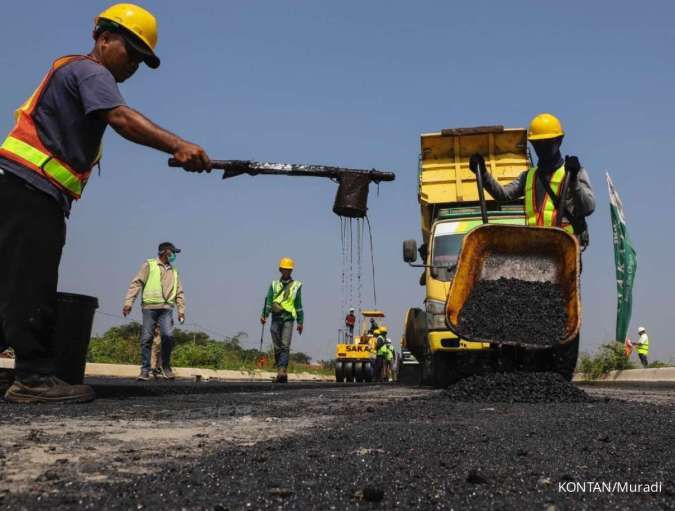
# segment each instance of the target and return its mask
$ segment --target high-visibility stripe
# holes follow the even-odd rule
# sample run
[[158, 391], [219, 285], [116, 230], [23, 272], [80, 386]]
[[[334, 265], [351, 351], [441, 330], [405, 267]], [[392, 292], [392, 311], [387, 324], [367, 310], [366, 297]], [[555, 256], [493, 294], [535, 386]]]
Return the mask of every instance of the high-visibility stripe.
[[[76, 172], [66, 163], [54, 157], [41, 141], [32, 116], [55, 71], [68, 63], [78, 60], [91, 59], [91, 57], [80, 55], [62, 57], [56, 60], [47, 74], [42, 80], [37, 88], [31, 95], [15, 112], [16, 122], [15, 126], [0, 147], [2, 156], [13, 160], [31, 170], [36, 172], [75, 199], [79, 199], [91, 172], [91, 168], [84, 172]], [[97, 156], [91, 164], [92, 168], [101, 158], [103, 148], [100, 144]]]
[[62, 186], [72, 194], [78, 197], [82, 195], [83, 185], [82, 181], [71, 171], [57, 160], [52, 158], [47, 154], [35, 148], [23, 141], [9, 135], [5, 140], [0, 148], [5, 150], [42, 169], [51, 178]]
[[[533, 167], [528, 170], [526, 178], [525, 196], [526, 218], [527, 225], [546, 226], [554, 226], [556, 223], [557, 211], [553, 201], [546, 192], [541, 207], [537, 209], [536, 202], [536, 183], [538, 168]], [[564, 166], [560, 166], [551, 176], [550, 185], [551, 189], [555, 194], [559, 193], [565, 174]], [[567, 232], [574, 234], [574, 229], [569, 223], [562, 223], [561, 226]]]
[[0, 147], [1, 148], [14, 154], [20, 157], [26, 161], [38, 167], [42, 167], [49, 159], [49, 155], [14, 137], [8, 136]]
[[45, 173], [60, 184], [75, 196], [81, 196], [83, 188], [83, 182], [79, 179], [65, 167], [57, 161], [59, 160], [51, 159], [44, 165], [43, 169]]

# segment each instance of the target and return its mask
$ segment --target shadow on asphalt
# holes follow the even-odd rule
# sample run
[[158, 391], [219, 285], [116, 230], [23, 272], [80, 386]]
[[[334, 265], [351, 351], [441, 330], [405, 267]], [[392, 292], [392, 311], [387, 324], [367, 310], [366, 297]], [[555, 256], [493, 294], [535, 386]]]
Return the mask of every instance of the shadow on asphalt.
[[295, 382], [284, 384], [277, 384], [270, 382], [203, 382], [197, 383], [189, 381], [160, 381], [138, 382], [129, 380], [113, 379], [89, 378], [85, 382], [93, 387], [98, 399], [119, 399], [141, 397], [158, 397], [170, 395], [194, 395], [217, 394], [251, 392], [277, 392], [316, 388], [357, 387], [365, 384], [345, 384], [333, 382]]

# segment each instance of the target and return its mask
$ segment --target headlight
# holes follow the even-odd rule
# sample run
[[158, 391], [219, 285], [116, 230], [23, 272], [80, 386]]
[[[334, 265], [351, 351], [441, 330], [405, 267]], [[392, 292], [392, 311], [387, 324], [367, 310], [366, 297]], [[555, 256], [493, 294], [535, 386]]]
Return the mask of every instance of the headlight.
[[446, 311], [444, 302], [433, 300], [426, 300], [427, 326], [429, 330], [447, 329], [445, 315]]

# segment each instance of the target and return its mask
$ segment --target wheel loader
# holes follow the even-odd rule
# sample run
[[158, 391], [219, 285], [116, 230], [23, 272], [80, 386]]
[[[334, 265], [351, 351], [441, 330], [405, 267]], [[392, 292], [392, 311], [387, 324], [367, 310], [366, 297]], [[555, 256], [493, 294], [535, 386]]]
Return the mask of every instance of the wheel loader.
[[[402, 348], [412, 354], [419, 364], [401, 364], [401, 371], [417, 371], [419, 380], [425, 385], [446, 386], [461, 377], [497, 371], [557, 371], [570, 380], [577, 360], [580, 321], [579, 275], [580, 257], [579, 244], [574, 236], [559, 228], [525, 226], [524, 199], [500, 204], [483, 190], [479, 175], [469, 170], [469, 160], [472, 154], [483, 154], [489, 172], [502, 186], [512, 181], [531, 165], [527, 150], [527, 130], [509, 129], [499, 126], [487, 127], [449, 129], [439, 132], [422, 134], [418, 178], [418, 201], [420, 205], [422, 240], [419, 249], [415, 240], [403, 241], [403, 259], [411, 266], [421, 268], [419, 283], [425, 290], [423, 307], [412, 307], [406, 312]], [[545, 348], [525, 343], [511, 343], [482, 338], [465, 338], [457, 334], [458, 316], [474, 285], [482, 279], [494, 279], [504, 276], [532, 280], [532, 275], [520, 275], [516, 270], [528, 266], [516, 264], [504, 269], [501, 275], [489, 274], [486, 261], [503, 255], [505, 259], [536, 258], [548, 269], [539, 278], [551, 281], [560, 286], [566, 303], [567, 322], [563, 340]], [[401, 381], [414, 381], [410, 374], [399, 375]], [[419, 254], [422, 263], [416, 264]]]

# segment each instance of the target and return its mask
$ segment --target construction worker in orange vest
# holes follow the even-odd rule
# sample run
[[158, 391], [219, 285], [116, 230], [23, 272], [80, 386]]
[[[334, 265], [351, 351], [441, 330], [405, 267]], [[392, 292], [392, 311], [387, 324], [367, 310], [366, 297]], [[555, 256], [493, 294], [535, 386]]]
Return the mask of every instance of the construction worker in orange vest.
[[515, 181], [503, 186], [487, 171], [484, 156], [477, 154], [471, 156], [469, 167], [473, 173], [480, 171], [486, 189], [497, 201], [510, 201], [524, 196], [527, 225], [554, 226], [557, 222], [557, 211], [565, 175], [570, 175], [569, 192], [565, 198], [563, 219], [560, 226], [569, 232], [577, 235], [583, 248], [587, 246], [589, 241], [585, 218], [595, 210], [595, 200], [588, 174], [576, 156], [567, 156], [563, 159], [560, 149], [564, 136], [564, 130], [559, 119], [549, 113], [543, 113], [533, 117], [528, 130], [528, 138], [538, 158], [537, 164], [526, 170]]
[[65, 238], [65, 219], [69, 214], [72, 202], [80, 198], [93, 168], [101, 159], [101, 139], [108, 124], [126, 139], [170, 154], [188, 171], [210, 171], [210, 159], [202, 148], [160, 127], [126, 104], [117, 86], [134, 75], [142, 62], [153, 70], [161, 64], [155, 51], [157, 42], [157, 21], [150, 12], [134, 4], [124, 3], [111, 6], [95, 17], [93, 33], [94, 47], [89, 54], [61, 57], [55, 61], [36, 90], [16, 112], [16, 124], [0, 146], [0, 301], [0, 341], [4, 340], [16, 351], [16, 379], [5, 395], [7, 401], [24, 403], [89, 401], [95, 398], [93, 390], [87, 385], [70, 385], [55, 377], [51, 340], [54, 327], [58, 269]]

